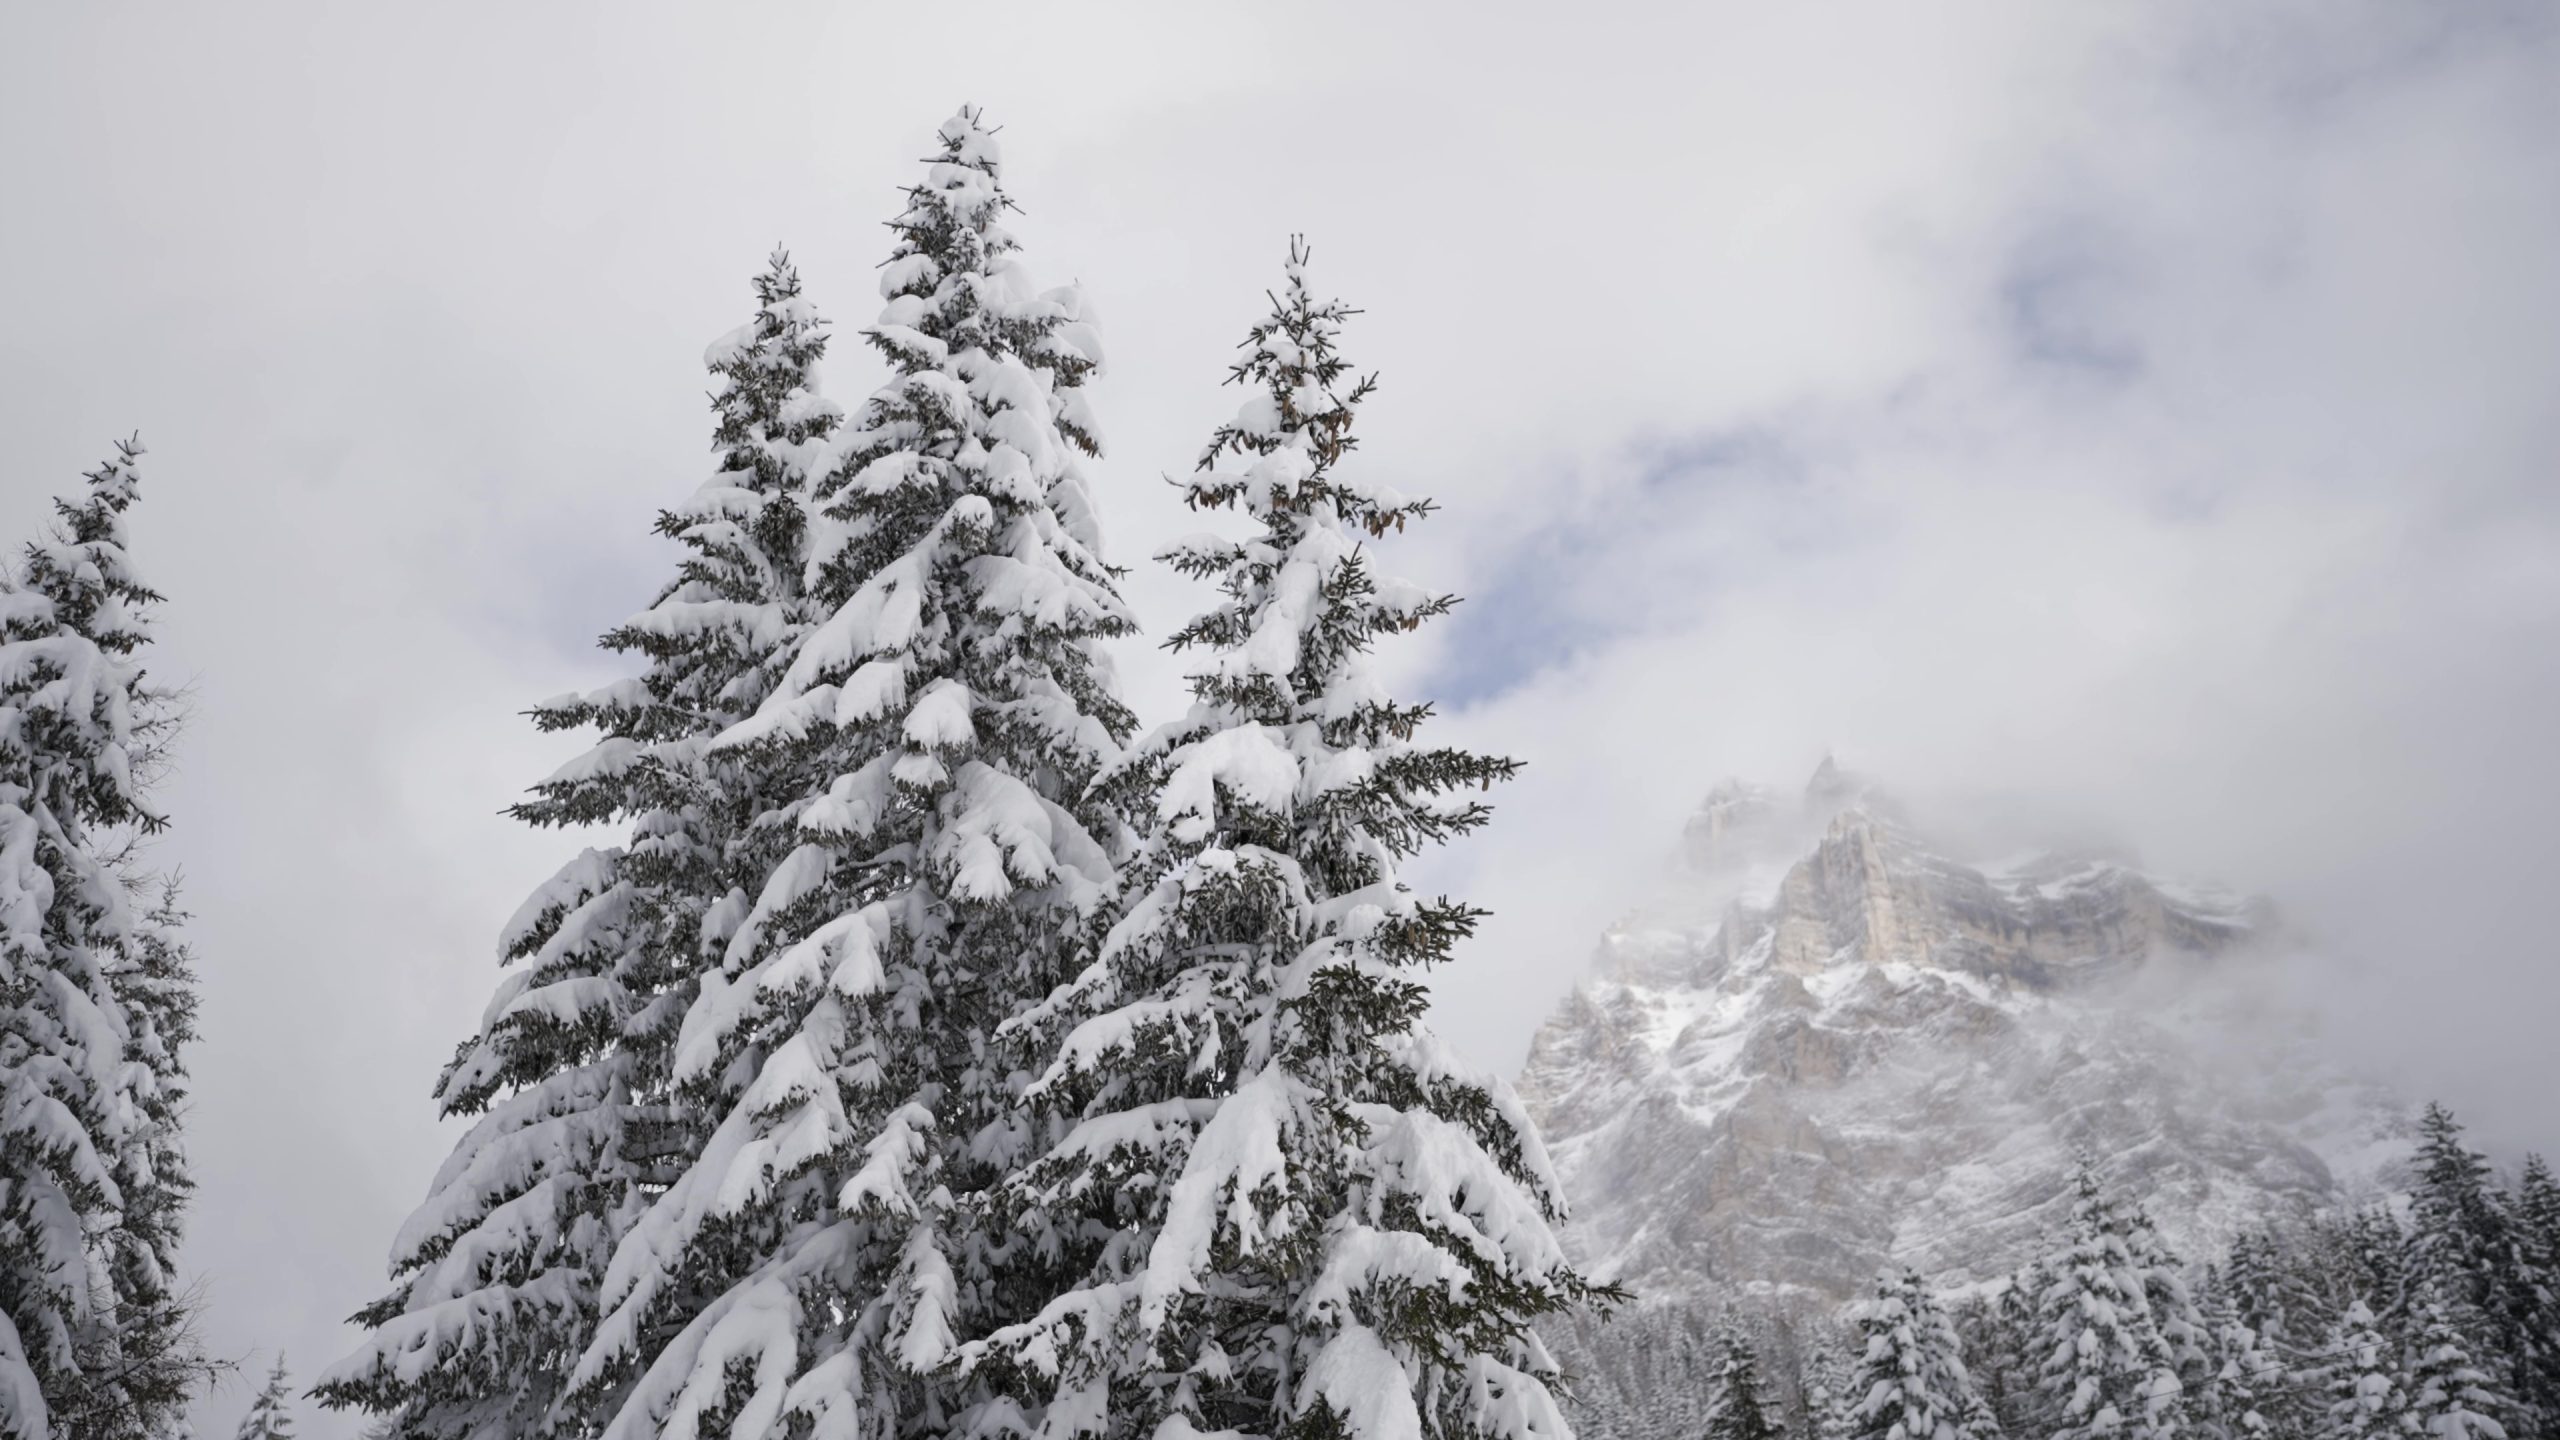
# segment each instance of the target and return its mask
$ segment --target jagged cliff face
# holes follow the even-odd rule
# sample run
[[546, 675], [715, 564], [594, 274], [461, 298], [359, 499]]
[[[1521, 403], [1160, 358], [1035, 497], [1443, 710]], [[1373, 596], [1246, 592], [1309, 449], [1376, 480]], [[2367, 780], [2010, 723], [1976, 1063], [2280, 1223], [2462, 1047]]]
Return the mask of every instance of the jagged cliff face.
[[1680, 894], [1608, 933], [1592, 979], [1540, 1030], [1521, 1083], [1576, 1204], [1571, 1239], [1593, 1266], [1655, 1300], [1742, 1297], [1830, 1303], [1861, 1292], [1886, 1260], [1913, 1264], [1951, 1284], [2001, 1274], [2026, 1256], [2052, 1217], [2076, 1148], [2086, 1147], [2158, 1217], [2171, 1240], [2201, 1258], [2271, 1210], [2315, 1208], [2369, 1185], [2399, 1121], [2389, 1104], [2312, 1059], [2307, 1038], [2245, 997], [2269, 916], [2238, 897], [2172, 884], [2102, 854], [2042, 854], [1971, 864], [1940, 854], [1894, 806], [1826, 764], [1798, 805], [1737, 784], [1719, 787], [1689, 826]]

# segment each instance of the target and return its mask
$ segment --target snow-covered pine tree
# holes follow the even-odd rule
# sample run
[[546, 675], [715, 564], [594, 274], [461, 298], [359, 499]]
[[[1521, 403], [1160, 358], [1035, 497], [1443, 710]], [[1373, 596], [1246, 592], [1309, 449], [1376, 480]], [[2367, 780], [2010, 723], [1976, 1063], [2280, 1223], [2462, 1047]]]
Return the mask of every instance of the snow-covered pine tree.
[[2505, 1440], [2507, 1432], [2496, 1417], [2505, 1408], [2494, 1390], [2494, 1378], [2473, 1363], [2461, 1327], [2455, 1325], [2443, 1304], [2421, 1300], [2412, 1319], [2406, 1391], [2411, 1429], [2434, 1440]]
[[1047, 1290], [1037, 1249], [982, 1225], [972, 1197], [1014, 1169], [1041, 1137], [1014, 1129], [1015, 1062], [997, 1027], [1083, 967], [1097, 938], [1123, 828], [1087, 791], [1132, 728], [1100, 644], [1134, 628], [1100, 556], [1076, 456], [1099, 448], [1083, 385], [1102, 357], [1077, 292], [1030, 286], [1008, 230], [996, 141], [975, 110], [944, 124], [924, 182], [911, 188], [881, 284], [887, 304], [867, 337], [894, 371], [837, 443], [841, 463], [811, 480], [803, 579], [816, 624], [796, 641], [775, 691], [714, 750], [754, 769], [803, 779], [805, 791], [774, 811], [787, 845], [721, 926], [722, 958], [683, 1018], [674, 1067], [678, 1088], [718, 1106], [701, 1153], [656, 1201], [608, 1267], [598, 1336], [578, 1365], [582, 1385], [636, 1366], [639, 1378], [607, 1429], [610, 1436], [951, 1434], [1016, 1426], [1015, 1402], [945, 1373], [952, 1344], [1026, 1313]]
[[[2560, 1364], [2560, 1183], [2540, 1155], [2529, 1155], [2521, 1170], [2512, 1208], [2515, 1232], [2519, 1283], [2529, 1302], [2528, 1329], [2555, 1364]], [[2560, 1424], [2560, 1378], [2544, 1370], [2537, 1375], [2532, 1394], [2546, 1428]]]
[[2248, 1328], [2263, 1344], [2280, 1345], [2297, 1340], [2288, 1327], [2289, 1311], [2287, 1285], [2278, 1243], [2272, 1231], [2254, 1230], [2236, 1236], [2220, 1275], [2234, 1321]]
[[1024, 1131], [1064, 1130], [1043, 1159], [995, 1197], [1003, 1217], [1076, 1277], [1037, 1317], [965, 1352], [975, 1370], [1047, 1403], [1043, 1436], [1148, 1440], [1221, 1432], [1261, 1440], [1559, 1440], [1569, 1433], [1537, 1322], [1616, 1295], [1575, 1273], [1556, 1241], [1561, 1191], [1525, 1111], [1501, 1081], [1465, 1066], [1422, 1026], [1422, 971], [1447, 959], [1481, 914], [1463, 902], [1419, 897], [1396, 879], [1400, 860], [1484, 823], [1490, 811], [1473, 793], [1513, 774], [1515, 762], [1418, 742], [1430, 706], [1395, 702], [1369, 673], [1370, 646], [1447, 611], [1452, 599], [1379, 574], [1364, 543], [1429, 514], [1432, 505], [1358, 473], [1352, 418], [1372, 389], [1336, 348], [1347, 309], [1310, 292], [1304, 246], [1293, 241], [1284, 286], [1230, 376], [1249, 393], [1237, 419], [1215, 432], [1187, 489], [1196, 508], [1241, 508], [1257, 525], [1249, 538], [1193, 537], [1164, 557], [1224, 595], [1170, 642], [1202, 658], [1189, 714], [1152, 735], [1102, 786], [1149, 818], [1121, 914], [1096, 962], [1017, 1027], [1054, 1044], [1054, 1059], [1025, 1091]]
[[176, 1279], [174, 1266], [195, 1185], [183, 1138], [190, 1089], [184, 1054], [195, 1038], [198, 1006], [193, 952], [182, 936], [185, 921], [176, 876], [144, 876], [128, 870], [128, 886], [151, 903], [137, 918], [132, 944], [117, 955], [109, 979], [127, 1007], [127, 1064], [136, 1080], [133, 1092], [141, 1127], [138, 1140], [121, 1155], [117, 1181], [122, 1200], [120, 1243], [113, 1249], [116, 1294], [131, 1297], [120, 1347], [122, 1432], [156, 1440], [182, 1427], [185, 1410], [201, 1387], [227, 1366], [204, 1355], [195, 1331], [195, 1299]]
[[2138, 1440], [2165, 1440], [2182, 1433], [2187, 1418], [2174, 1355], [2156, 1327], [2145, 1286], [2145, 1272], [2127, 1241], [2137, 1223], [2099, 1184], [2093, 1165], [2084, 1159], [2074, 1179], [2076, 1200], [2059, 1248], [2045, 1258], [2046, 1285], [2038, 1304], [2034, 1350], [2039, 1355], [2045, 1414], [2054, 1440], [2074, 1440], [2118, 1434]]
[[532, 825], [627, 823], [625, 845], [583, 852], [535, 890], [501, 933], [501, 961], [515, 966], [438, 1082], [437, 1099], [446, 1116], [477, 1116], [393, 1247], [394, 1290], [356, 1318], [373, 1332], [363, 1347], [325, 1374], [316, 1392], [330, 1405], [368, 1408], [412, 1440], [483, 1440], [593, 1434], [634, 1372], [615, 1368], [570, 1394], [570, 1366], [592, 1342], [605, 1267], [647, 1203], [700, 1148], [710, 1127], [669, 1084], [676, 1025], [773, 849], [776, 778], [708, 748], [714, 736], [753, 712], [781, 675], [789, 642], [807, 626], [799, 595], [804, 468], [824, 464], [837, 411], [819, 395], [814, 373], [827, 337], [786, 255], [777, 252], [755, 282], [755, 318], [710, 347], [719, 470], [656, 527], [684, 548], [679, 570], [651, 607], [602, 638], [604, 647], [640, 659], [641, 673], [592, 694], [567, 696], [535, 709], [540, 729], [600, 731], [594, 746], [541, 784], [512, 813]]
[[2000, 1433], [1996, 1417], [1976, 1390], [1963, 1359], [1956, 1329], [1918, 1272], [1907, 1268], [1881, 1274], [1875, 1295], [1863, 1305], [1858, 1319], [1865, 1346], [1849, 1382], [1850, 1434], [1858, 1440], [1989, 1440]]
[[2447, 1108], [2432, 1101], [2421, 1114], [2418, 1145], [2412, 1161], [2416, 1174], [2409, 1205], [2414, 1225], [2413, 1252], [2421, 1281], [2450, 1287], [2471, 1303], [2487, 1311], [2494, 1295], [2495, 1276], [2507, 1245], [2508, 1220], [2495, 1192], [2487, 1160], [2463, 1144], [2463, 1128]]
[[2327, 1292], [2327, 1306], [2305, 1306], [2315, 1310], [2325, 1309], [2328, 1335], [2333, 1337], [2347, 1310], [2358, 1304], [2377, 1304], [2395, 1313], [2412, 1287], [2409, 1237], [2387, 1206], [2375, 1205], [2327, 1224], [2316, 1239], [2310, 1260]]
[[2191, 1421], [2211, 1404], [2208, 1391], [2216, 1376], [2209, 1333], [2186, 1281], [2183, 1262], [2162, 1237], [2142, 1206], [2127, 1203], [2122, 1209], [2127, 1223], [2126, 1249], [2140, 1278], [2154, 1328], [2167, 1350], [2181, 1386], [2181, 1401]]
[[2196, 1391], [2201, 1396], [2200, 1419], [2209, 1431], [2225, 1440], [2275, 1440], [2277, 1432], [2266, 1397], [2284, 1390], [2283, 1366], [2252, 1327], [2242, 1320], [2228, 1270], [2210, 1267], [2196, 1307], [2208, 1355], [2210, 1379]]
[[2560, 1282], [2560, 1182], [2541, 1155], [2528, 1155], [2520, 1172], [2514, 1210], [2517, 1225], [2523, 1233], [2523, 1244], [2529, 1259], [2541, 1273]]
[[291, 1408], [294, 1397], [288, 1374], [286, 1357], [280, 1352], [274, 1364], [235, 1433], [235, 1440], [293, 1440], [295, 1429]]
[[1960, 1340], [1960, 1352], [1978, 1395], [2000, 1429], [2011, 1435], [2037, 1434], [2044, 1427], [2044, 1398], [2040, 1391], [2042, 1354], [2036, 1351], [2037, 1309], [2046, 1282], [2040, 1259], [2033, 1259], [2002, 1280], [1991, 1294], [1974, 1298], [1948, 1315]]
[[2341, 1316], [2327, 1346], [2326, 1385], [2330, 1398], [2325, 1436], [2335, 1440], [2375, 1440], [2405, 1432], [2409, 1405], [2400, 1370], [2398, 1348], [2391, 1342], [2370, 1308], [2356, 1301]]
[[2510, 1213], [2508, 1199], [2495, 1187], [2486, 1158], [2463, 1144], [2462, 1128], [2447, 1108], [2431, 1102], [2421, 1116], [2410, 1207], [2410, 1266], [2414, 1284], [2446, 1304], [2452, 1322], [2468, 1331], [2471, 1354], [2496, 1376], [2499, 1390], [2512, 1396], [2527, 1427], [2560, 1422], [2560, 1340], [2545, 1329], [2550, 1310], [2526, 1256], [2527, 1246]]
[[0, 597], [0, 1438], [135, 1440], [164, 1433], [209, 1367], [191, 1339], [189, 1307], [172, 1268], [188, 1186], [179, 1139], [184, 1077], [178, 1051], [189, 1035], [193, 986], [168, 913], [144, 910], [136, 842], [165, 827], [147, 792], [177, 718], [171, 694], [145, 675], [149, 609], [161, 598], [141, 581], [128, 554], [124, 518], [138, 496], [139, 442], [126, 441], [75, 496], [57, 499], [52, 534], [29, 545]]
[[1758, 1357], [1745, 1335], [1736, 1326], [1720, 1337], [1721, 1358], [1706, 1430], [1706, 1440], [1778, 1440], [1783, 1432], [1770, 1416]]

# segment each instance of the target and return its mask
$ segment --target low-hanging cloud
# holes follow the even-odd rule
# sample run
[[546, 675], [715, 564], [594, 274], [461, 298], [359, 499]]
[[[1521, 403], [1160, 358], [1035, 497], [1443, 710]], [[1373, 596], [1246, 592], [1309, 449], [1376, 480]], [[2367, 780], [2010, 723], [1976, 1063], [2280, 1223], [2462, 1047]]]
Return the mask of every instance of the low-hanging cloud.
[[2445, 1095], [2503, 1147], [2560, 1144], [2560, 1064], [2539, 1035], [2560, 1001], [2552, 943], [2534, 910], [2560, 772], [2544, 740], [2560, 713], [2560, 424], [2546, 399], [2560, 377], [2560, 281], [2541, 258], [2560, 237], [2560, 174], [2542, 157], [2559, 115], [2549, 31], [2474, 16], [2478, 24], [2333, 38], [2199, 29], [2111, 57], [2012, 189], [1958, 232], [1901, 252], [1903, 281], [1962, 301], [1934, 353], [1879, 385], [1818, 387], [1669, 440], [1582, 460], [1583, 505], [1563, 524], [1493, 517], [1452, 548], [1495, 599], [1457, 626], [1433, 673], [1474, 700], [1462, 728], [1537, 761], [1504, 820], [1536, 839], [1478, 844], [1452, 877], [1505, 903], [1486, 943], [1522, 984], [1449, 990], [1450, 1020], [1522, 1043], [1512, 995], [1569, 984], [1595, 927], [1642, 890], [1686, 809], [1721, 774], [1796, 779], [1832, 747], [1934, 810], [2127, 840], [2156, 865], [2266, 891], [2321, 959], [2315, 993], [2344, 1049], [2417, 1092]]

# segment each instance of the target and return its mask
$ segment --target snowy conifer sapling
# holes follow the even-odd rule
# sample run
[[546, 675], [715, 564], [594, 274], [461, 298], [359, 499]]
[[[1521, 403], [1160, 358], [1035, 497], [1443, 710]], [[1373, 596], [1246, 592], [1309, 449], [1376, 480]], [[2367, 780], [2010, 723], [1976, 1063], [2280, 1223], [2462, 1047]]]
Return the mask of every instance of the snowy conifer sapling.
[[293, 1440], [295, 1429], [290, 1407], [294, 1398], [285, 1357], [280, 1353], [235, 1433], [235, 1440]]
[[1142, 817], [1147, 838], [1129, 867], [1124, 907], [1096, 963], [1013, 1028], [1048, 1041], [1053, 1056], [1026, 1090], [1020, 1129], [1064, 1135], [993, 1200], [1033, 1247], [1060, 1255], [1071, 1284], [1035, 1317], [968, 1349], [966, 1363], [1045, 1404], [1043, 1436], [1175, 1437], [1221, 1432], [1245, 1437], [1548, 1440], [1568, 1434], [1536, 1322], [1600, 1296], [1558, 1248], [1559, 1186], [1523, 1109], [1500, 1081], [1465, 1068], [1422, 1025], [1422, 970], [1446, 959], [1480, 914], [1458, 901], [1418, 897], [1396, 878], [1400, 860], [1485, 822], [1482, 792], [1516, 763], [1418, 741], [1431, 707], [1394, 701], [1368, 670], [1370, 646], [1447, 611], [1452, 599], [1379, 574], [1366, 544], [1430, 513], [1354, 463], [1353, 413], [1372, 390], [1335, 348], [1348, 309], [1314, 297], [1293, 244], [1285, 286], [1231, 373], [1246, 403], [1213, 437], [1187, 490], [1197, 508], [1243, 510], [1252, 534], [1185, 540], [1166, 558], [1224, 596], [1170, 642], [1199, 660], [1189, 715], [1154, 734], [1100, 786]]
[[1757, 1357], [1745, 1337], [1737, 1332], [1729, 1332], [1721, 1338], [1722, 1360], [1705, 1435], [1707, 1440], [1777, 1440], [1782, 1432], [1770, 1417]]

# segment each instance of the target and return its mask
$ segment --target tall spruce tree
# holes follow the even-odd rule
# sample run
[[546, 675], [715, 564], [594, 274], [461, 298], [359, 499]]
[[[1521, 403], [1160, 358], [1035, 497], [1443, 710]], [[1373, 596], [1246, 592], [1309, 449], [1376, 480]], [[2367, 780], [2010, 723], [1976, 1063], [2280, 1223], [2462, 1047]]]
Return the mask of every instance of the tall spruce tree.
[[713, 750], [804, 787], [774, 810], [780, 852], [720, 924], [721, 958], [683, 1014], [673, 1064], [674, 1085], [710, 1111], [708, 1138], [614, 1255], [601, 1296], [607, 1311], [576, 1372], [581, 1387], [636, 1372], [608, 1435], [884, 1437], [1018, 1429], [1015, 1401], [953, 1376], [945, 1362], [956, 1342], [1029, 1313], [1042, 1257], [1016, 1237], [987, 1227], [973, 1199], [1023, 1161], [1040, 1138], [1016, 1127], [1016, 1062], [998, 1027], [1086, 964], [1113, 881], [1120, 825], [1088, 791], [1132, 728], [1100, 644], [1133, 628], [1102, 558], [1076, 457], [1099, 449], [1083, 386], [1102, 358], [1077, 291], [1038, 291], [1018, 261], [995, 138], [973, 109], [941, 126], [938, 151], [896, 222], [880, 320], [865, 336], [894, 371], [839, 439], [840, 464], [810, 480], [801, 577], [814, 617], [770, 695]]
[[2464, 1144], [2462, 1127], [2446, 1107], [2430, 1103], [2421, 1116], [2410, 1207], [2412, 1280], [2447, 1306], [2452, 1322], [2468, 1331], [2471, 1353], [2495, 1374], [2500, 1390], [2511, 1396], [2527, 1426], [2560, 1425], [2560, 1338], [2549, 1331], [2552, 1310], [2530, 1258], [2531, 1242], [2512, 1216], [2508, 1199], [2494, 1184], [2487, 1159]]
[[126, 441], [77, 494], [56, 500], [53, 533], [28, 545], [0, 597], [0, 1438], [136, 1440], [166, 1432], [209, 1366], [191, 1338], [189, 1303], [173, 1272], [189, 1184], [179, 1132], [185, 1085], [180, 1051], [192, 1032], [193, 986], [174, 911], [145, 899], [159, 887], [139, 866], [137, 842], [165, 827], [147, 792], [177, 718], [172, 695], [145, 673], [150, 610], [161, 598], [140, 580], [127, 548], [126, 515], [138, 497], [139, 442]]
[[816, 388], [827, 335], [786, 255], [777, 252], [755, 282], [756, 317], [709, 348], [720, 469], [656, 528], [684, 549], [679, 571], [648, 609], [603, 637], [604, 647], [640, 660], [640, 673], [591, 694], [566, 696], [535, 709], [540, 729], [599, 731], [594, 746], [538, 786], [512, 813], [532, 825], [626, 824], [626, 844], [579, 854], [530, 896], [501, 934], [501, 961], [514, 967], [436, 1086], [444, 1114], [476, 1117], [394, 1245], [395, 1289], [357, 1317], [373, 1334], [316, 1387], [327, 1404], [371, 1409], [413, 1440], [593, 1434], [631, 1375], [618, 1369], [571, 1392], [571, 1365], [592, 1343], [606, 1266], [649, 1202], [699, 1149], [709, 1128], [670, 1083], [676, 1027], [773, 846], [775, 779], [709, 746], [770, 694], [809, 618], [799, 588], [805, 468], [825, 464], [838, 413]]
[[2422, 1114], [2413, 1166], [2416, 1171], [2410, 1206], [2414, 1229], [2412, 1251], [2421, 1280], [2447, 1287], [2485, 1312], [2493, 1308], [2499, 1270], [2508, 1247], [2508, 1221], [2495, 1190], [2487, 1160], [2464, 1144], [2462, 1127], [2447, 1108], [2431, 1101]]
[[2140, 1440], [2167, 1440], [2184, 1432], [2188, 1418], [2175, 1354], [2155, 1322], [2146, 1281], [2148, 1267], [2137, 1254], [2136, 1233], [2143, 1223], [2103, 1189], [2092, 1165], [2084, 1159], [2075, 1177], [2075, 1203], [2059, 1249], [2045, 1258], [2046, 1283], [2036, 1313], [2036, 1351], [2041, 1356], [2043, 1412], [2055, 1440], [2122, 1434]]
[[1431, 512], [1355, 464], [1354, 413], [1373, 390], [1336, 348], [1347, 308], [1308, 289], [1305, 248], [1293, 241], [1284, 286], [1230, 374], [1249, 394], [1237, 418], [1214, 433], [1186, 492], [1198, 509], [1240, 508], [1257, 526], [1248, 537], [1187, 539], [1164, 557], [1223, 594], [1170, 641], [1199, 659], [1190, 713], [1147, 738], [1099, 787], [1146, 821], [1118, 917], [1096, 962], [1014, 1027], [1053, 1055], [1024, 1093], [1019, 1130], [1059, 1136], [1036, 1163], [990, 1198], [997, 1224], [1061, 1261], [1069, 1282], [1038, 1314], [963, 1353], [974, 1374], [1043, 1403], [1043, 1436], [1176, 1437], [1220, 1432], [1264, 1440], [1560, 1437], [1569, 1433], [1537, 1322], [1611, 1295], [1575, 1273], [1557, 1243], [1561, 1193], [1530, 1121], [1505, 1085], [1460, 1063], [1421, 1024], [1424, 970], [1447, 959], [1481, 914], [1459, 901], [1420, 898], [1397, 879], [1398, 862], [1487, 820], [1478, 792], [1514, 773], [1516, 763], [1417, 741], [1431, 707], [1394, 701], [1368, 670], [1370, 646], [1446, 612], [1453, 599], [1379, 574], [1366, 544]]
[[290, 1407], [294, 1398], [285, 1357], [280, 1353], [235, 1432], [235, 1440], [294, 1440], [295, 1426]]
[[1771, 1417], [1758, 1357], [1747, 1339], [1736, 1327], [1720, 1337], [1721, 1361], [1705, 1434], [1706, 1440], [1777, 1440], [1784, 1433]]
[[1850, 1434], [1857, 1440], [1990, 1440], [2001, 1432], [1998, 1421], [1976, 1388], [1964, 1362], [1956, 1328], [1917, 1272], [1907, 1268], [1880, 1276], [1875, 1295], [1862, 1306], [1859, 1322], [1864, 1344], [1847, 1393], [1851, 1409]]

